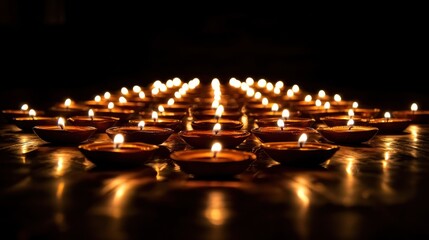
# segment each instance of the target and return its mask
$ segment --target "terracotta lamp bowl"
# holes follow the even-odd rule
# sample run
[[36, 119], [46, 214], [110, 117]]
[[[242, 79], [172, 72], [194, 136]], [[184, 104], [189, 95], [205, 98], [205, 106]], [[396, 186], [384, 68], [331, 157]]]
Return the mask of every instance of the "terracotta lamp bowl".
[[348, 126], [334, 126], [332, 127], [320, 127], [316, 129], [325, 139], [331, 142], [339, 144], [358, 144], [370, 141], [378, 132], [378, 128], [374, 127], [366, 126], [354, 126], [351, 128]]
[[[294, 118], [285, 119], [284, 122], [285, 126], [302, 127], [312, 127], [316, 121], [315, 119], [311, 118], [306, 118], [292, 117]], [[255, 119], [255, 123], [260, 127], [275, 126], [277, 126], [278, 117], [274, 117], [270, 118], [265, 118]]]
[[97, 130], [97, 128], [89, 126], [66, 126], [63, 130], [58, 126], [34, 126], [33, 129], [34, 133], [41, 139], [47, 142], [55, 144], [76, 144], [84, 142], [88, 140]]
[[299, 147], [298, 142], [294, 141], [292, 142], [288, 141], [286, 142], [270, 142], [262, 143], [261, 147], [269, 157], [283, 165], [308, 166], [320, 165], [328, 160], [339, 150], [340, 146], [325, 143], [311, 142], [307, 142], [301, 147]]
[[379, 134], [398, 134], [404, 132], [405, 129], [411, 124], [412, 120], [407, 118], [392, 118], [388, 120], [384, 118], [374, 118], [376, 119], [371, 119], [368, 121], [368, 125], [379, 129]]
[[178, 133], [179, 137], [181, 137], [186, 143], [195, 148], [210, 148], [214, 142], [220, 142], [224, 148], [234, 148], [239, 145], [251, 135], [251, 133], [245, 130], [221, 130], [216, 134], [211, 130], [183, 130]]
[[[350, 120], [350, 116], [346, 115], [341, 115], [339, 116], [331, 116], [321, 117], [320, 120], [329, 127], [338, 126], [347, 126], [348, 121]], [[357, 126], [367, 126], [368, 124], [369, 119], [365, 118], [353, 117], [354, 125]]]
[[91, 118], [87, 116], [74, 116], [67, 119], [67, 120], [70, 125], [79, 126], [92, 126], [96, 128], [98, 133], [103, 133], [109, 128], [114, 126], [120, 119], [115, 117], [103, 116], [99, 116]]
[[142, 130], [137, 126], [119, 126], [117, 127], [112, 127], [106, 130], [107, 135], [113, 140], [116, 134], [123, 134], [126, 142], [142, 142], [156, 145], [161, 144], [167, 140], [170, 136], [170, 135], [174, 133], [174, 130], [169, 128], [164, 128], [145, 126]]
[[270, 142], [293, 141], [298, 141], [301, 134], [306, 133], [308, 136], [309, 141], [318, 141], [321, 137], [320, 133], [315, 129], [307, 127], [291, 127], [285, 126], [282, 131], [280, 127], [260, 127], [252, 129], [251, 132], [262, 142]]
[[191, 125], [194, 130], [212, 130], [215, 124], [218, 122], [221, 124], [221, 129], [226, 130], [238, 130], [242, 129], [243, 125], [241, 121], [229, 119], [222, 119], [222, 118], [218, 120], [220, 121], [216, 121], [216, 119], [197, 120], [191, 121]]
[[99, 167], [136, 167], [144, 165], [152, 159], [154, 154], [159, 148], [157, 145], [147, 144], [148, 143], [134, 142], [122, 143], [119, 148], [114, 148], [113, 143], [111, 142], [95, 142], [93, 143], [79, 145], [79, 149], [87, 159]]
[[254, 153], [227, 149], [221, 151], [216, 154], [216, 158], [213, 157], [213, 153], [209, 150], [203, 149], [197, 149], [195, 150], [186, 150], [173, 152], [170, 157], [180, 168], [184, 172], [198, 178], [199, 177], [230, 177], [242, 173], [249, 167], [252, 162], [256, 160], [256, 156]]
[[15, 125], [23, 131], [26, 132], [33, 132], [33, 127], [38, 126], [45, 126], [50, 125], [52, 126], [57, 125], [58, 121], [58, 117], [37, 117], [37, 116], [33, 118], [31, 117], [23, 117], [15, 118], [12, 120]]

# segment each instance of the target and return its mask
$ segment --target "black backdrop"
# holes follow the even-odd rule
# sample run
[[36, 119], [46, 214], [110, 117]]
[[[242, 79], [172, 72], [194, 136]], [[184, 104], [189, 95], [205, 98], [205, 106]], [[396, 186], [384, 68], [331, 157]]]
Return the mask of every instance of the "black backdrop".
[[164, 80], [175, 77], [187, 80], [197, 77], [204, 81], [210, 81], [214, 76], [226, 82], [231, 76], [243, 80], [247, 77], [262, 78], [272, 81], [282, 80], [287, 84], [299, 84], [304, 90], [315, 91], [323, 88], [329, 93], [341, 93], [345, 99], [356, 99], [364, 104], [390, 109], [408, 108], [411, 102], [417, 101], [420, 106], [429, 108], [424, 83], [428, 76], [426, 71], [427, 45], [424, 9], [418, 6], [389, 5], [377, 6], [269, 6], [261, 4], [252, 6], [217, 5], [213, 2], [202, 6], [188, 5], [171, 6], [168, 2], [151, 6], [143, 1], [139, 3], [106, 3], [102, 1], [67, 0], [53, 1], [47, 0], [23, 1], [1, 0], [1, 52], [2, 68], [0, 75], [2, 81], [1, 108], [18, 107], [20, 102], [30, 102], [45, 106], [69, 97], [79, 100], [92, 98], [95, 94], [137, 84], [144, 86], [157, 79]]

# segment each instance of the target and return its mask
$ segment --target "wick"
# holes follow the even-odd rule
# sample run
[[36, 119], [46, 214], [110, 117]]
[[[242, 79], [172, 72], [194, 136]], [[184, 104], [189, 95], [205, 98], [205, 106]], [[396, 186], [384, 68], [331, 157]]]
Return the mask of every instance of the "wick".
[[60, 124], [59, 127], [63, 130], [64, 129], [63, 125]]
[[143, 127], [140, 127], [140, 131], [144, 130], [143, 129]]
[[389, 120], [389, 118], [386, 118], [386, 122], [390, 121]]
[[157, 122], [157, 118], [153, 118], [153, 121], [156, 122]]
[[216, 122], [217, 124], [219, 121], [219, 116], [215, 116]]
[[354, 126], [350, 126], [348, 130], [352, 130], [350, 129]]
[[284, 127], [280, 127], [281, 129], [282, 132]]
[[90, 117], [91, 121], [93, 121], [93, 116]]
[[300, 148], [304, 147], [303, 146], [303, 142], [300, 142], [299, 145]]
[[219, 131], [217, 130], [213, 132], [216, 134], [214, 135], [217, 135]]
[[32, 120], [35, 120], [35, 118], [36, 117], [32, 116]]
[[115, 145], [115, 149], [118, 149], [120, 144], [121, 143], [116, 143]]
[[217, 157], [217, 151], [214, 151], [213, 156], [213, 157], [216, 161]]

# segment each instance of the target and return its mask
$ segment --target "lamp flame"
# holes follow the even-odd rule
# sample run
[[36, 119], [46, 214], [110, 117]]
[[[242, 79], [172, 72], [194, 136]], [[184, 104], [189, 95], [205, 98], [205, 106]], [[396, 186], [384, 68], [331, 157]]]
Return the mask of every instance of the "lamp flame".
[[164, 113], [165, 109], [164, 109], [163, 105], [159, 105], [158, 107], [158, 111], [162, 113]]
[[170, 107], [171, 106], [175, 103], [175, 100], [172, 98], [170, 98], [167, 103]]
[[390, 112], [385, 112], [384, 116], [386, 120], [387, 123], [391, 117], [391, 116]]
[[66, 108], [69, 108], [72, 102], [70, 98], [67, 98], [64, 103], [64, 104]]
[[33, 118], [34, 121], [34, 117], [36, 116], [36, 111], [34, 109], [30, 109], [29, 112], [29, 116]]
[[222, 149], [222, 145], [218, 142], [216, 142], [212, 145], [211, 150], [213, 153], [213, 158], [217, 159], [215, 158], [217, 158], [217, 153], [221, 151]]
[[216, 123], [213, 127], [213, 131], [215, 134], [219, 134], [218, 133], [221, 129], [221, 124], [220, 123]]
[[152, 118], [154, 122], [157, 122], [158, 118], [158, 113], [156, 111], [152, 111]]
[[352, 107], [352, 108], [356, 108], [354, 109], [358, 108], [358, 104], [359, 106], [358, 102], [353, 102]]
[[113, 102], [109, 102], [108, 105], [108, 109], [111, 110], [114, 108], [114, 103]]
[[302, 148], [306, 141], [307, 141], [308, 137], [306, 133], [305, 133], [301, 134], [301, 135], [298, 140], [299, 147]]
[[279, 109], [279, 105], [277, 103], [273, 103], [272, 108], [271, 106], [271, 110], [274, 112], [277, 112]]
[[141, 129], [139, 130], [143, 130], [143, 129], [145, 125], [145, 121], [141, 120], [140, 122], [139, 120], [138, 127]]
[[282, 131], [285, 125], [283, 119], [278, 119], [277, 122], [278, 127], [282, 128], [281, 129]]
[[288, 109], [284, 109], [282, 112], [282, 118], [287, 120], [288, 118], [289, 120], [290, 114], [290, 113]]
[[63, 117], [59, 117], [58, 122], [58, 126], [62, 129], [66, 128], [65, 127], [65, 119]]
[[354, 120], [353, 119], [349, 119], [347, 123], [347, 125], [349, 128], [350, 131], [351, 129], [354, 125]]
[[350, 119], [354, 117], [355, 114], [354, 113], [353, 109], [349, 109], [348, 111], [348, 115]]
[[21, 110], [24, 111], [28, 110], [29, 107], [28, 104], [24, 104], [21, 106]]
[[89, 116], [92, 121], [94, 117], [94, 110], [93, 109], [89, 109], [88, 112], [88, 116]]
[[113, 140], [114, 146], [114, 148], [117, 149], [119, 148], [122, 143], [123, 145], [125, 138], [124, 140], [124, 135], [119, 133], [120, 134], [116, 134], [114, 137], [114, 142]]
[[414, 102], [411, 106], [411, 111], [413, 111], [414, 112], [418, 110], [418, 105], [415, 103]]

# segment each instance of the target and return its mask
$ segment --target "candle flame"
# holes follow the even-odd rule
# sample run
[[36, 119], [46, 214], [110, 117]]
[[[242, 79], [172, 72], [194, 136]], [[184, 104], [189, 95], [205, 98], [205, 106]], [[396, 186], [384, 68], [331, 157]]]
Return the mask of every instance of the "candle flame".
[[138, 93], [141, 92], [141, 87], [137, 85], [134, 85], [132, 89], [134, 93]]
[[213, 127], [213, 131], [215, 134], [219, 134], [218, 133], [221, 129], [221, 124], [220, 123], [216, 123]]
[[282, 118], [284, 119], [288, 119], [290, 117], [290, 113], [288, 109], [284, 109], [282, 112]]
[[213, 151], [213, 158], [216, 158], [217, 157], [217, 153], [221, 151], [222, 150], [222, 146], [219, 142], [215, 142], [215, 144], [214, 142], [211, 148], [212, 153]]
[[124, 95], [126, 95], [130, 92], [129, 91], [126, 87], [122, 87], [121, 89], [121, 93]]
[[281, 93], [281, 89], [279, 88], [274, 88], [273, 92], [277, 95], [279, 95]]
[[267, 106], [269, 102], [267, 98], [265, 96], [262, 100], [262, 105], [266, 106], [266, 104]]
[[176, 85], [176, 87], [181, 85], [182, 83], [181, 79], [177, 77], [176, 77], [174, 78], [173, 79], [173, 83], [175, 87]]
[[358, 104], [359, 106], [358, 102], [353, 102], [352, 107], [352, 108], [356, 108], [354, 109], [358, 108]]
[[164, 108], [163, 105], [159, 105], [158, 107], [158, 111], [162, 113], [166, 110]]
[[349, 109], [348, 112], [348, 116], [351, 118], [353, 118], [355, 114], [354, 113], [353, 109]]
[[270, 82], [269, 81], [266, 85], [266, 88], [268, 91], [272, 91], [274, 87], [274, 85]]
[[145, 125], [145, 121], [141, 120], [140, 122], [139, 120], [138, 127], [141, 129], [139, 130], [143, 130], [143, 129]]
[[275, 83], [275, 88], [276, 88], [280, 89], [284, 87], [284, 82], [280, 80]]
[[144, 99], [145, 97], [145, 93], [142, 91], [139, 92], [139, 97], [140, 99]]
[[124, 140], [124, 135], [119, 133], [120, 134], [116, 134], [114, 137], [113, 144], [114, 142], [114, 148], [118, 149], [119, 148], [122, 143], [123, 145], [125, 138]]
[[411, 106], [411, 111], [417, 111], [418, 109], [418, 105], [415, 103], [414, 102]]
[[279, 109], [279, 105], [277, 103], [273, 103], [272, 107], [271, 108], [272, 111], [277, 112]]
[[114, 103], [113, 102], [109, 102], [108, 105], [108, 109], [111, 110], [114, 108]]
[[29, 107], [28, 104], [24, 104], [21, 106], [21, 110], [24, 111], [28, 110]]
[[285, 125], [283, 119], [278, 119], [277, 122], [278, 127], [282, 128], [281, 129], [282, 131]]
[[218, 118], [220, 118], [224, 111], [224, 109], [223, 105], [219, 105], [216, 109], [215, 114]]
[[64, 129], [65, 125], [65, 119], [63, 117], [59, 117], [58, 122], [58, 126], [62, 129]]
[[254, 84], [254, 79], [250, 77], [247, 77], [249, 78], [245, 78], [247, 79], [245, 80], [248, 85], [251, 86]]
[[166, 83], [167, 88], [171, 88], [175, 86], [174, 85], [173, 80], [169, 79], [168, 79]]
[[100, 102], [101, 100], [101, 96], [100, 95], [96, 95], [94, 98], [95, 103], [96, 102]]
[[253, 88], [249, 88], [246, 92], [246, 95], [249, 97], [251, 97], [255, 95], [255, 90]]
[[36, 116], [36, 111], [34, 109], [30, 109], [29, 112], [29, 116], [33, 118]]
[[104, 98], [107, 100], [108, 98], [109, 100], [111, 96], [110, 92], [106, 91], [104, 94]]
[[305, 102], [310, 102], [312, 100], [312, 96], [310, 95], [306, 95], [304, 99]]
[[266, 86], [267, 82], [265, 79], [260, 79], [259, 81], [258, 79], [257, 86], [260, 88], [262, 88]]
[[318, 107], [320, 107], [322, 104], [321, 100], [319, 99], [318, 98], [315, 102], [315, 105]]
[[88, 112], [88, 116], [89, 116], [91, 120], [93, 120], [94, 114], [94, 110], [93, 109], [89, 109]]
[[300, 90], [299, 86], [296, 84], [295, 83], [292, 87], [292, 90], [294, 93], [298, 93]]
[[159, 88], [152, 88], [151, 91], [152, 95], [156, 96], [159, 92]]
[[122, 95], [119, 99], [119, 102], [122, 104], [127, 102], [126, 98], [123, 96]]
[[319, 90], [318, 95], [320, 98], [324, 98], [326, 95], [325, 91], [323, 90]]
[[325, 102], [324, 107], [325, 110], [328, 110], [330, 107], [330, 102]]
[[254, 98], [257, 99], [261, 99], [262, 95], [260, 92], [256, 92], [254, 95]]
[[302, 148], [306, 141], [307, 141], [308, 137], [306, 133], [305, 133], [301, 134], [301, 135], [298, 140], [299, 147]]
[[294, 93], [292, 89], [288, 89], [287, 92], [287, 96], [289, 97], [293, 97], [294, 95]]
[[158, 113], [156, 111], [152, 111], [152, 118], [154, 122], [156, 122], [158, 118]]
[[219, 101], [218, 100], [214, 100], [212, 103], [211, 107], [213, 108], [217, 108], [219, 105]]
[[72, 102], [70, 98], [67, 98], [64, 103], [64, 104], [66, 108], [69, 108]]
[[354, 125], [354, 120], [353, 119], [349, 119], [347, 123], [347, 126], [349, 127], [349, 131]]
[[174, 94], [174, 97], [178, 99], [182, 98], [181, 97], [181, 96], [180, 92], [176, 91]]
[[175, 100], [172, 98], [170, 98], [167, 103], [170, 107], [171, 106], [174, 104]]
[[388, 120], [392, 117], [391, 116], [390, 112], [385, 112], [384, 116], [387, 122], [388, 121], [390, 121]]

